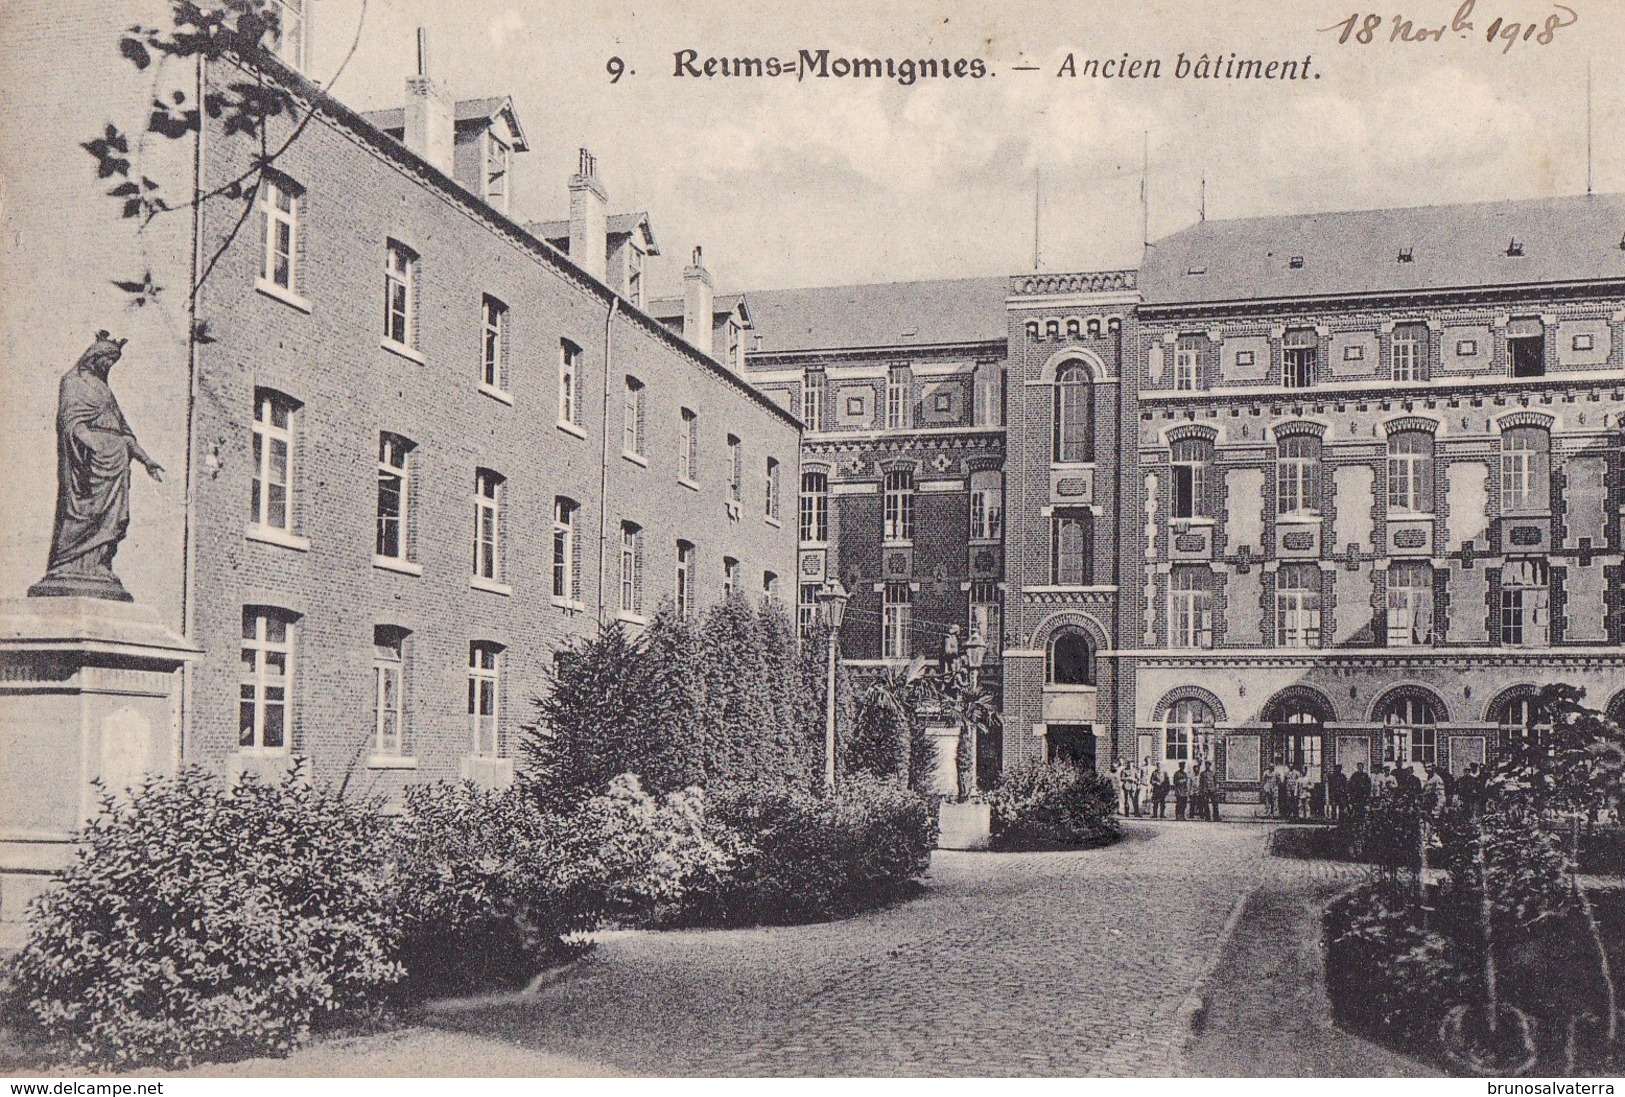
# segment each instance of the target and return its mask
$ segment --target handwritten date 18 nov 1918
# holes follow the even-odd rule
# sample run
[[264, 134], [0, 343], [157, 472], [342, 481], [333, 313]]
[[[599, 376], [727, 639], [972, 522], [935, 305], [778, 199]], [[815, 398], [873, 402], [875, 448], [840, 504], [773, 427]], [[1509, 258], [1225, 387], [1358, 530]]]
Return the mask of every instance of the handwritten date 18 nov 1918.
[[[1473, 18], [1476, 0], [1463, 0], [1449, 22], [1434, 24], [1397, 15], [1386, 19], [1381, 15], [1356, 12], [1330, 26], [1319, 28], [1320, 32], [1338, 32], [1338, 45], [1352, 43], [1442, 41], [1446, 35], [1467, 38], [1477, 29]], [[1562, 3], [1553, 3], [1551, 11], [1542, 18], [1525, 21], [1511, 21], [1497, 15], [1483, 30], [1484, 41], [1492, 45], [1499, 43], [1506, 54], [1520, 42], [1547, 45], [1553, 41], [1556, 32], [1577, 22], [1579, 13]]]

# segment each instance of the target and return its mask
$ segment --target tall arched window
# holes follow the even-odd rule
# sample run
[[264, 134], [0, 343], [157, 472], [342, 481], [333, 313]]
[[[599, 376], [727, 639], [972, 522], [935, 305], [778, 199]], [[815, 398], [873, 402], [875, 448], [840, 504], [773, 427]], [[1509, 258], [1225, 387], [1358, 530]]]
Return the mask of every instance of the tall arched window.
[[1058, 463], [1086, 463], [1093, 461], [1092, 398], [1092, 384], [1088, 368], [1079, 361], [1062, 366], [1057, 375], [1054, 402], [1054, 460]]
[[1086, 636], [1076, 629], [1062, 629], [1052, 641], [1048, 653], [1046, 682], [1051, 685], [1094, 685], [1092, 649]]
[[1189, 762], [1196, 758], [1210, 758], [1212, 754], [1212, 742], [1215, 720], [1211, 708], [1204, 702], [1195, 698], [1184, 698], [1174, 703], [1170, 708], [1164, 722], [1164, 759], [1169, 762]]
[[1434, 508], [1434, 440], [1432, 434], [1425, 431], [1407, 430], [1390, 435], [1388, 439], [1388, 508], [1430, 515]]
[[1405, 690], [1390, 697], [1377, 712], [1378, 720], [1386, 727], [1384, 761], [1400, 764], [1414, 763], [1435, 764], [1438, 760], [1438, 737], [1436, 725], [1440, 721], [1437, 704], [1423, 693]]
[[1502, 437], [1501, 462], [1501, 510], [1503, 514], [1543, 512], [1549, 509], [1550, 481], [1550, 433], [1538, 427], [1526, 426], [1507, 430]]
[[1536, 723], [1536, 708], [1537, 690], [1532, 686], [1513, 688], [1498, 698], [1491, 708], [1490, 717], [1498, 727], [1500, 744], [1504, 748], [1524, 743], [1537, 736], [1539, 727]]
[[1320, 465], [1321, 445], [1319, 437], [1308, 434], [1292, 434], [1280, 439], [1277, 452], [1277, 514], [1318, 511], [1320, 494]]

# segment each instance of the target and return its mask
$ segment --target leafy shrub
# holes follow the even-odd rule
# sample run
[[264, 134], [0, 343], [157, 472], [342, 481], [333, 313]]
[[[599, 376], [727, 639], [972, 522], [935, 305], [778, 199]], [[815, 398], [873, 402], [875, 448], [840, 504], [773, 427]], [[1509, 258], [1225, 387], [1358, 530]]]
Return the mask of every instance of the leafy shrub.
[[398, 926], [384, 872], [389, 821], [373, 807], [306, 784], [298, 770], [276, 785], [246, 775], [231, 788], [195, 767], [171, 777], [149, 779], [127, 799], [108, 797], [84, 832], [74, 863], [32, 909], [32, 935], [15, 963], [17, 990], [46, 1034], [68, 1041], [78, 1062], [108, 1067], [183, 1066], [201, 1060], [287, 1052], [302, 1043], [320, 1022], [363, 1009], [403, 974], [392, 949]]
[[829, 797], [788, 789], [733, 789], [712, 797], [707, 829], [716, 845], [732, 849], [731, 867], [711, 880], [708, 889], [691, 887], [680, 908], [668, 920], [688, 924], [787, 924], [831, 918], [876, 906], [900, 897], [927, 868], [936, 837], [935, 819], [924, 799], [897, 784], [854, 777]]
[[993, 837], [996, 844], [1014, 847], [1097, 844], [1116, 840], [1122, 831], [1115, 815], [1115, 795], [1108, 778], [1068, 762], [1028, 762], [1007, 770], [998, 787], [987, 796], [992, 808]]
[[695, 789], [656, 799], [644, 791], [634, 775], [624, 774], [610, 781], [607, 792], [568, 809], [546, 810], [524, 789], [483, 790], [469, 783], [420, 786], [408, 790], [405, 816], [395, 844], [394, 881], [404, 924], [403, 955], [415, 995], [526, 979], [547, 962], [571, 951], [568, 939], [612, 919], [657, 918], [661, 908], [680, 902], [689, 888], [716, 878], [729, 864], [729, 855], [705, 835], [704, 799]]
[[1458, 947], [1448, 936], [1424, 927], [1407, 889], [1396, 883], [1380, 880], [1349, 892], [1331, 905], [1325, 917], [1328, 943], [1327, 981], [1336, 1016], [1341, 1023], [1378, 1035], [1391, 1034], [1404, 1046], [1427, 1041], [1436, 1030], [1446, 1008], [1460, 1000], [1468, 979]]
[[1439, 826], [1443, 861], [1450, 881], [1445, 897], [1462, 911], [1462, 924], [1475, 924], [1480, 893], [1488, 893], [1498, 931], [1524, 931], [1540, 922], [1570, 912], [1575, 900], [1567, 878], [1573, 865], [1560, 835], [1535, 825], [1533, 819], [1515, 813], [1493, 810], [1477, 815], [1458, 809], [1445, 812]]

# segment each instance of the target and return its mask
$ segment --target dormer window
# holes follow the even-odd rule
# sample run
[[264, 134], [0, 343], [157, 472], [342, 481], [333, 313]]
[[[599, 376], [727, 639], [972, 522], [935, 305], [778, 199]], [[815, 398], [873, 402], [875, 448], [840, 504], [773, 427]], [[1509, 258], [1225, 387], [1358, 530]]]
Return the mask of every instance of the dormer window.
[[305, 12], [307, 0], [271, 0], [268, 9], [276, 14], [278, 24], [277, 29], [268, 34], [266, 40], [267, 48], [283, 62], [292, 68], [302, 72], [305, 66], [306, 42], [306, 23]]
[[1414, 261], [1413, 248], [1404, 248], [1399, 251], [1396, 261], [1400, 263], [1410, 263]]
[[508, 209], [510, 151], [509, 146], [489, 130], [485, 136], [485, 200], [498, 211], [506, 213]]
[[634, 245], [627, 248], [627, 298], [636, 307], [643, 308], [645, 304], [643, 296], [643, 274], [644, 252]]

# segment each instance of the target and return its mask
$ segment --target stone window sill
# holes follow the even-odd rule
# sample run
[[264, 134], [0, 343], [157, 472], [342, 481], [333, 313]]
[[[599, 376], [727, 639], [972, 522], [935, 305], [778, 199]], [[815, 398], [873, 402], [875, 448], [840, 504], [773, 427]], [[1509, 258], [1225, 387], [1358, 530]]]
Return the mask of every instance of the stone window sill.
[[301, 295], [264, 278], [260, 277], [256, 280], [255, 288], [259, 293], [290, 306], [306, 314], [310, 314], [312, 310], [311, 302]]
[[690, 479], [678, 476], [677, 481], [679, 485], [693, 491], [697, 492], [701, 490], [700, 484]]
[[512, 595], [513, 589], [511, 585], [479, 576], [470, 576], [470, 588], [507, 597]]
[[514, 403], [514, 397], [509, 392], [480, 382], [477, 386], [480, 393], [500, 403], [511, 407]]
[[422, 565], [410, 561], [378, 555], [374, 555], [372, 564], [375, 568], [417, 577], [421, 577], [423, 573]]
[[763, 520], [770, 526], [777, 529], [782, 528], [782, 522], [779, 518], [769, 515]]
[[564, 420], [560, 420], [555, 424], [559, 430], [584, 440], [586, 437], [586, 432], [579, 426], [573, 423]]
[[302, 552], [309, 552], [311, 545], [309, 539], [278, 528], [251, 524], [244, 529], [246, 539]]
[[426, 357], [413, 348], [385, 337], [380, 344], [381, 348], [391, 353], [420, 365], [426, 365]]
[[366, 765], [368, 769], [381, 770], [414, 770], [418, 768], [418, 762], [416, 758], [407, 756], [372, 754], [367, 760]]
[[642, 468], [648, 468], [648, 459], [644, 455], [623, 449], [620, 456], [627, 461]]

